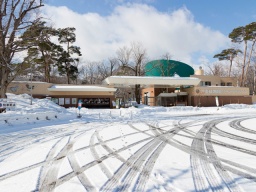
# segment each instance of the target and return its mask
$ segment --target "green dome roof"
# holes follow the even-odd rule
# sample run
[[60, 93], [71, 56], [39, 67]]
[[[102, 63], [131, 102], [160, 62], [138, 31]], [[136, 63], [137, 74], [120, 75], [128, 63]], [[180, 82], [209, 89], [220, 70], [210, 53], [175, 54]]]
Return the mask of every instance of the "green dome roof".
[[155, 61], [148, 62], [145, 67], [145, 76], [173, 76], [176, 74], [180, 76], [181, 77], [189, 77], [194, 74], [194, 69], [190, 66], [184, 63], [178, 61], [172, 60], [153, 60]]

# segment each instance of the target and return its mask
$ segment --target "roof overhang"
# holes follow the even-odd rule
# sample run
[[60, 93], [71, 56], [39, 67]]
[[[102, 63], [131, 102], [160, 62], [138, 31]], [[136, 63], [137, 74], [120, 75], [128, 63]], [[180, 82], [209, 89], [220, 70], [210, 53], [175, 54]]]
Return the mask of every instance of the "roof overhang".
[[115, 92], [116, 90], [116, 88], [110, 88], [98, 86], [64, 86], [58, 85], [54, 85], [47, 89], [53, 92], [59, 91], [58, 92], [65, 91], [69, 91], [73, 92], [71, 91], [80, 92]]
[[139, 84], [143, 87], [171, 87], [190, 86], [195, 86], [199, 84], [200, 83], [200, 79], [193, 77], [161, 77], [145, 76], [147, 77], [141, 76], [110, 76], [103, 81], [103, 84], [113, 87], [133, 87], [134, 85]]
[[175, 93], [161, 93], [156, 97], [171, 97], [184, 96], [189, 94], [186, 92], [179, 92]]

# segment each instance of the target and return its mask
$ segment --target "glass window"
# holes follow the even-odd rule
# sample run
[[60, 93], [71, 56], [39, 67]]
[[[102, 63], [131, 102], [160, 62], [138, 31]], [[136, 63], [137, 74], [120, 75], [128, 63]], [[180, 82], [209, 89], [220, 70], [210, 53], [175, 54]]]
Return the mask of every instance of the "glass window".
[[59, 98], [59, 105], [64, 105], [64, 98]]
[[206, 81], [205, 84], [205, 86], [211, 86], [211, 82], [210, 81]]
[[72, 98], [72, 104], [76, 104], [77, 102], [77, 98]]
[[65, 98], [65, 104], [68, 104], [69, 106], [70, 102], [70, 98]]

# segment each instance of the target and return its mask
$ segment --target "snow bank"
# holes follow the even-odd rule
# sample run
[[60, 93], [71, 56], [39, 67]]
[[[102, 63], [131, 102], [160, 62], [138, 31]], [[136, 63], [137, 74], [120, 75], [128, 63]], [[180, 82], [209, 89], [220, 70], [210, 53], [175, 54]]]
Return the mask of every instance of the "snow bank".
[[36, 123], [41, 121], [45, 121], [61, 119], [66, 119], [72, 116], [76, 117], [80, 113], [83, 119], [87, 119], [89, 121], [99, 120], [106, 121], [122, 119], [148, 119], [152, 118], [156, 115], [169, 115], [176, 116], [174, 115], [195, 114], [205, 114], [232, 113], [243, 112], [248, 113], [255, 112], [256, 105], [236, 104], [231, 104], [220, 107], [203, 107], [181, 106], [166, 107], [158, 106], [153, 107], [141, 104], [136, 109], [135, 107], [115, 109], [93, 109], [81, 108], [80, 112], [77, 108], [72, 108], [66, 109], [56, 104], [50, 100], [46, 99], [31, 99], [30, 95], [26, 94], [17, 95], [11, 94], [7, 94], [8, 100], [16, 102], [16, 106], [15, 110], [10, 110], [5, 113], [0, 113], [0, 125], [6, 125], [32, 123]]
[[[52, 111], [66, 113], [67, 111], [65, 108], [58, 105], [48, 99], [36, 99], [32, 98], [31, 100], [31, 96], [27, 94], [16, 95], [14, 94], [7, 93], [7, 96], [8, 100], [17, 102], [16, 103], [16, 110], [14, 111], [8, 111], [8, 113], [16, 113], [15, 111], [29, 112], [30, 113], [41, 112]], [[31, 102], [32, 100], [32, 104], [31, 106]]]
[[256, 105], [252, 105], [242, 104], [228, 104], [226, 105], [225, 105], [221, 108], [224, 109], [245, 109], [256, 108]]
[[[67, 115], [72, 115], [66, 109], [62, 107], [47, 99], [31, 99], [30, 95], [26, 94], [16, 95], [8, 93], [7, 94], [7, 98], [9, 101], [13, 101], [17, 104], [14, 110], [10, 110], [5, 112], [6, 113], [1, 113], [0, 118], [0, 125], [14, 125], [30, 123], [36, 123], [42, 121], [46, 121], [59, 119], [63, 119], [67, 117]], [[31, 102], [32, 100], [32, 104], [31, 106]]]
[[1, 114], [0, 119], [0, 125], [15, 125], [29, 123], [35, 123], [39, 121], [53, 120], [61, 117], [58, 113], [54, 112], [40, 112], [38, 113], [34, 113], [18, 114], [14, 114], [10, 115], [6, 114]]

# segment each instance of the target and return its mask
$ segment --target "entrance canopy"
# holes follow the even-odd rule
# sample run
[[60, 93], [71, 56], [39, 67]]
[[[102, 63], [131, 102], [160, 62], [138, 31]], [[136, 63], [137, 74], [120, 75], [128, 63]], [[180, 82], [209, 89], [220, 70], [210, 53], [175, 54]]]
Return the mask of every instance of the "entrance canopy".
[[200, 83], [200, 79], [192, 77], [166, 77], [146, 76], [110, 76], [103, 81], [103, 84], [108, 85], [112, 87], [134, 87], [134, 85], [139, 84], [140, 84], [142, 88], [149, 87], [161, 88], [161, 87], [165, 88], [166, 87], [171, 87], [190, 86], [195, 86], [199, 84]]

